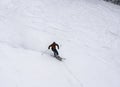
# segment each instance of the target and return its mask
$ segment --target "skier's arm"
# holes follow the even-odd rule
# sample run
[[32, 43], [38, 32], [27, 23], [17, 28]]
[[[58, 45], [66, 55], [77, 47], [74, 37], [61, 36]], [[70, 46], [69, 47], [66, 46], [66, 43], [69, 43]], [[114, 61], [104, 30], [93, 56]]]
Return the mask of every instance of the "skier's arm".
[[48, 49], [50, 49], [51, 45], [49, 45]]
[[59, 50], [59, 45], [57, 43], [56, 45], [58, 48]]

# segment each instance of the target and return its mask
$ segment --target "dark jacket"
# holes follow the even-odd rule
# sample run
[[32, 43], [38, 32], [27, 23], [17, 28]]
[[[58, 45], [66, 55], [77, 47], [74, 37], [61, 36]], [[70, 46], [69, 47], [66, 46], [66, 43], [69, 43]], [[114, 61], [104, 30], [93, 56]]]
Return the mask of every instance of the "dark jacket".
[[52, 48], [51, 49], [53, 50], [56, 49], [57, 46], [59, 50], [59, 45], [54, 42], [55, 43], [51, 43], [53, 44], [49, 45], [48, 49]]

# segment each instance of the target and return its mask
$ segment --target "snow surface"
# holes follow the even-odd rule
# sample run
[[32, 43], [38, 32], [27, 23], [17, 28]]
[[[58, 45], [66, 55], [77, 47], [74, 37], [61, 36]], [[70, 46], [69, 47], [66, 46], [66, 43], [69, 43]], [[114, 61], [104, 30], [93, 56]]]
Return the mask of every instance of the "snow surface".
[[[120, 7], [100, 0], [0, 0], [0, 87], [120, 87]], [[49, 50], [47, 50], [49, 44], [50, 44], [55, 40], [60, 46], [59, 55], [67, 59], [62, 62], [57, 60], [50, 55], [54, 54]]]

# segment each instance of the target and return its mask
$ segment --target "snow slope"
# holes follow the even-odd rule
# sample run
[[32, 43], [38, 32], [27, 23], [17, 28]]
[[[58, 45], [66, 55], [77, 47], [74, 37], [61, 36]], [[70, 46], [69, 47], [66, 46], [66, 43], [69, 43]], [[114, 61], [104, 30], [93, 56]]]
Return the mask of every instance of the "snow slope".
[[[0, 0], [0, 87], [120, 87], [120, 52], [119, 54], [120, 48], [120, 7], [109, 3], [98, 0], [38, 0]], [[63, 62], [61, 62], [49, 55], [54, 54], [49, 50], [47, 50], [49, 44], [50, 44], [55, 40], [60, 46], [59, 54], [63, 57], [67, 59]]]

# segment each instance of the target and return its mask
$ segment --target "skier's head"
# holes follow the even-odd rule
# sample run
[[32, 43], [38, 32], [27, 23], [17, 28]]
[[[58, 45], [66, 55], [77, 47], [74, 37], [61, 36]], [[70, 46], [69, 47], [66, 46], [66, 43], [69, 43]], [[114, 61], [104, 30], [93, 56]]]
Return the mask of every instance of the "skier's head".
[[56, 44], [54, 41], [53, 44]]

